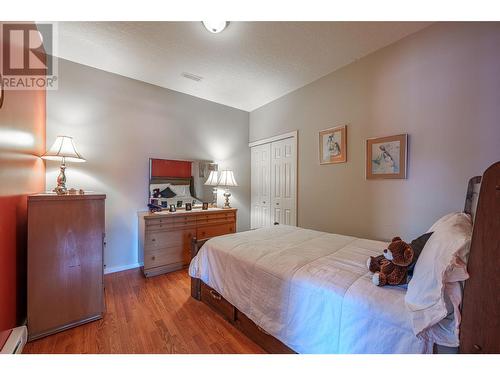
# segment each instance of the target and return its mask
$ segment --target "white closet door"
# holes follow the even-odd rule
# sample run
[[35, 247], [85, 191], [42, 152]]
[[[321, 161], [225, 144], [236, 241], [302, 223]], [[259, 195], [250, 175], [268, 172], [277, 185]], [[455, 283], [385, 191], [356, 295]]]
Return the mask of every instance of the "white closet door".
[[271, 144], [264, 144], [251, 148], [251, 228], [253, 229], [271, 225], [270, 224], [271, 220], [270, 177], [270, 160]]
[[296, 209], [297, 161], [296, 138], [289, 138], [271, 143], [271, 218], [272, 222], [289, 225], [297, 226], [296, 219]]

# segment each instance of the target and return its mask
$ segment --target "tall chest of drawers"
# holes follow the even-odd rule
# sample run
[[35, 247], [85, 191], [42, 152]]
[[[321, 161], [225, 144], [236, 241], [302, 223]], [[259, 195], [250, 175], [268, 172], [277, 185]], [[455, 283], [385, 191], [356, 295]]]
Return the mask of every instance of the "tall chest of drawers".
[[143, 268], [144, 276], [149, 277], [177, 270], [189, 265], [191, 241], [193, 237], [204, 239], [236, 232], [236, 209], [225, 209], [214, 208], [207, 210], [180, 211], [173, 213], [163, 211], [159, 213], [139, 213], [139, 243], [140, 257], [144, 264]]
[[28, 196], [28, 248], [27, 271], [27, 315], [28, 339], [33, 340], [91, 321], [102, 318], [104, 311], [103, 259], [105, 224], [105, 194], [88, 193], [84, 195], [58, 195], [47, 193]]

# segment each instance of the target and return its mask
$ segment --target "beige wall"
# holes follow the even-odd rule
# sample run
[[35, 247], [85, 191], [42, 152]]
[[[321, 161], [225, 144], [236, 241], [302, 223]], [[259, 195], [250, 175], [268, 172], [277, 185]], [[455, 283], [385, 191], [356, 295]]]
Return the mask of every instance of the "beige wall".
[[[59, 63], [59, 89], [47, 93], [47, 148], [51, 145], [57, 135], [73, 136], [79, 150], [88, 162], [68, 164], [66, 186], [101, 191], [107, 194], [106, 209], [107, 246], [105, 252], [105, 262], [108, 268], [118, 269], [137, 263], [137, 211], [146, 209], [146, 202], [148, 187], [148, 161], [150, 157], [174, 159], [198, 159], [219, 161], [221, 167], [233, 168], [239, 187], [232, 189], [232, 205], [238, 208], [238, 230], [249, 229], [250, 170], [250, 154], [248, 148], [248, 113], [225, 106], [61, 59]], [[58, 171], [58, 163], [47, 162], [47, 188], [53, 188]]]
[[[252, 141], [297, 129], [299, 133], [298, 194], [298, 222], [300, 226], [326, 231], [378, 239], [388, 239], [395, 235], [402, 235], [408, 240], [422, 233], [442, 214], [463, 209], [467, 181], [472, 176], [480, 174], [492, 163], [500, 158], [500, 23], [440, 23], [423, 30], [320, 79], [252, 112], [250, 116], [250, 137]], [[390, 135], [409, 133], [408, 179], [402, 180], [366, 181], [364, 177], [365, 138]], [[320, 166], [318, 160], [318, 130], [348, 123], [348, 163]]]

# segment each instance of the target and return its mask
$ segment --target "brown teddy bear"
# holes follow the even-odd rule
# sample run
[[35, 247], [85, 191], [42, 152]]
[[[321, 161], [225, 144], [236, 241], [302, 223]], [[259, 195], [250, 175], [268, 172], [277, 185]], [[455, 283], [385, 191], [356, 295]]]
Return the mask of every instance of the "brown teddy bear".
[[384, 250], [384, 254], [376, 257], [370, 257], [367, 262], [368, 269], [374, 273], [372, 280], [375, 285], [382, 286], [387, 284], [392, 285], [407, 284], [407, 275], [408, 267], [412, 262], [414, 256], [414, 252], [411, 246], [405, 242], [399, 237], [394, 237], [386, 250]]

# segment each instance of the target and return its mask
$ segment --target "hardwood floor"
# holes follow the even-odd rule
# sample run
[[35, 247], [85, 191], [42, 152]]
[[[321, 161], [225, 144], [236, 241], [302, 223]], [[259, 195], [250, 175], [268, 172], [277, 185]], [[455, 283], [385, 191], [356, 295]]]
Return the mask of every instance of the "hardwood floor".
[[138, 269], [105, 275], [105, 288], [106, 311], [104, 319], [77, 327], [51, 336], [28, 343], [22, 353], [193, 353], [265, 353], [262, 349], [206, 305], [190, 297], [190, 281], [186, 269], [148, 279], [144, 278]]

